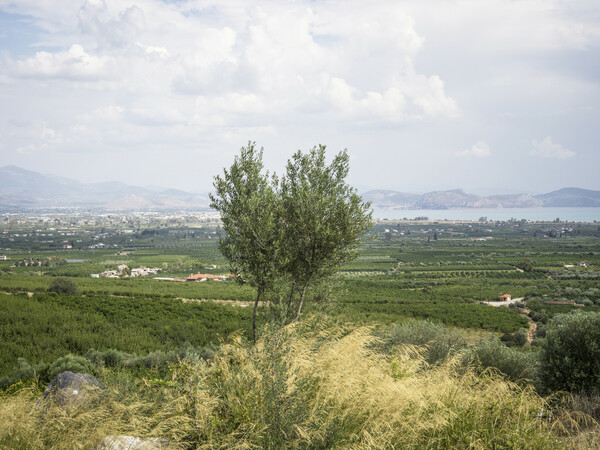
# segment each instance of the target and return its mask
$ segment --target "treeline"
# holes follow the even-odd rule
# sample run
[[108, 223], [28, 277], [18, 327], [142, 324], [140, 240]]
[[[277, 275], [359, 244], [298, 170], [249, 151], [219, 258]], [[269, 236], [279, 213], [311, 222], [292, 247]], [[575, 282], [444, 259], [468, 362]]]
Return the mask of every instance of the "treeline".
[[[200, 299], [215, 299], [249, 301], [253, 298], [252, 289], [248, 286], [242, 286], [231, 281], [208, 281], [200, 283], [190, 283], [167, 281], [139, 278], [93, 278], [71, 277], [81, 294], [88, 295], [146, 296], [154, 298], [172, 298], [176, 297]], [[20, 276], [14, 275], [5, 275], [0, 278], [0, 290], [14, 293], [29, 291], [40, 293], [46, 292], [52, 282], [56, 278], [51, 276], [29, 274]]]

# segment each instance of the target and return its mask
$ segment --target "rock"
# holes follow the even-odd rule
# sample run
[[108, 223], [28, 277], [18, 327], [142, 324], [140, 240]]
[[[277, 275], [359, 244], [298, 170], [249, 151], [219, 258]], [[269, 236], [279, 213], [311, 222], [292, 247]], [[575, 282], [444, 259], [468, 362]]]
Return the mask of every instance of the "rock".
[[109, 436], [104, 438], [93, 450], [149, 450], [165, 448], [169, 446], [169, 439], [165, 438], [144, 438], [123, 435], [119, 436]]
[[105, 389], [105, 385], [98, 379], [88, 374], [72, 373], [74, 372], [66, 371], [59, 374], [47, 387], [38, 403], [50, 401], [59, 405], [73, 405], [88, 401], [92, 392]]

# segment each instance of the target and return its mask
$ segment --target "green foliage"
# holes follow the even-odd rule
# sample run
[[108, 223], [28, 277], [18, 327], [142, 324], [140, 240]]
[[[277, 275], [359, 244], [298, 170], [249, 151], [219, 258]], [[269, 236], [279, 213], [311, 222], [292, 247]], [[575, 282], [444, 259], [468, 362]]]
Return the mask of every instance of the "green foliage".
[[456, 354], [460, 351], [466, 348], [466, 342], [462, 334], [455, 329], [451, 329], [439, 324], [428, 321], [421, 321], [411, 320], [401, 324], [397, 324], [387, 331], [381, 332], [380, 336], [384, 343], [386, 348], [389, 348], [400, 345], [408, 345], [423, 346], [427, 349], [424, 354], [424, 358], [428, 364], [442, 364], [450, 357]]
[[[250, 329], [250, 314], [246, 309], [211, 303], [184, 303], [178, 300], [92, 296], [20, 295], [10, 295], [0, 294], [0, 376], [13, 376], [15, 370], [22, 372], [26, 378], [31, 377], [34, 369], [41, 371], [40, 363], [53, 361], [70, 353], [81, 356], [93, 348], [101, 352], [111, 350], [120, 352], [143, 354], [159, 350], [164, 352], [175, 351], [188, 345], [195, 349], [217, 341], [238, 330], [248, 333]], [[152, 356], [143, 361], [133, 361], [129, 364], [147, 367], [153, 365]], [[109, 355], [102, 357], [110, 364], [121, 356]], [[26, 367], [18, 362], [20, 357], [30, 362]], [[175, 353], [170, 359], [175, 360], [179, 354]]]
[[[499, 294], [509, 293], [516, 297], [538, 297], [540, 302], [533, 315], [534, 320], [550, 321], [553, 315], [575, 309], [600, 310], [600, 297], [597, 280], [600, 269], [600, 242], [596, 224], [573, 224], [574, 230], [566, 239], [539, 239], [550, 224], [514, 222], [474, 223], [388, 221], [376, 224], [361, 245], [358, 259], [342, 265], [338, 304], [340, 317], [362, 323], [395, 323], [407, 317], [427, 318], [450, 325], [513, 332], [528, 324], [515, 312], [476, 304], [497, 298]], [[226, 261], [219, 251], [215, 220], [187, 214], [175, 215], [98, 215], [79, 213], [52, 218], [48, 223], [45, 218], [26, 215], [12, 216], [0, 225], [7, 234], [0, 234], [0, 245], [7, 248], [8, 261], [0, 261], [0, 267], [9, 271], [0, 275], [0, 290], [6, 292], [46, 292], [51, 282], [58, 276], [68, 276], [85, 296], [109, 296], [230, 300], [252, 302], [256, 296], [255, 288], [233, 282], [180, 283], [142, 278], [93, 278], [89, 276], [123, 263], [131, 267], [158, 267], [162, 269], [159, 276], [184, 278], [195, 272], [222, 274], [227, 272]], [[77, 249], [67, 251], [70, 257], [85, 261], [75, 263], [65, 261], [65, 251], [58, 246], [66, 230], [60, 227], [69, 228]], [[278, 282], [266, 300], [274, 307], [275, 301], [289, 299], [290, 285]], [[546, 305], [546, 300], [564, 298], [586, 306]], [[525, 259], [535, 260], [535, 268], [530, 273], [516, 270]], [[295, 316], [299, 294], [296, 290], [293, 303], [288, 309], [286, 321]], [[309, 288], [307, 307], [311, 309], [315, 289]], [[440, 239], [427, 243], [423, 238], [437, 233]], [[471, 241], [471, 237], [493, 236], [484, 242]], [[563, 268], [586, 260], [587, 267]], [[26, 261], [42, 262], [41, 266], [23, 266]], [[101, 241], [106, 244], [106, 248], [87, 248]], [[531, 238], [536, 231], [539, 238]], [[259, 315], [266, 309], [259, 307]]]
[[550, 390], [566, 390], [576, 392], [600, 392], [600, 313], [586, 312], [556, 315], [552, 324], [546, 328], [546, 336], [541, 353], [541, 364], [542, 378], [546, 387]]
[[505, 346], [499, 339], [493, 338], [491, 339], [483, 340], [468, 349], [463, 358], [464, 363], [472, 363], [484, 370], [490, 368], [496, 369], [505, 375], [511, 380], [516, 381], [525, 381], [523, 380], [537, 381], [538, 377], [538, 354], [531, 352], [523, 352]]
[[522, 347], [526, 345], [528, 341], [528, 330], [522, 328], [513, 333], [506, 333], [501, 337], [501, 341], [507, 346], [512, 347]]
[[62, 294], [73, 295], [77, 293], [77, 287], [75, 283], [71, 280], [64, 278], [55, 278], [50, 284], [48, 291], [50, 292], [54, 292], [58, 294]]
[[531, 259], [527, 258], [523, 260], [521, 264], [521, 269], [526, 272], [530, 272], [532, 271], [534, 266], [534, 263]]
[[[212, 360], [196, 363], [185, 361], [172, 364], [170, 372], [162, 376], [154, 374], [137, 379], [120, 370], [103, 370], [101, 376], [107, 388], [98, 400], [84, 409], [73, 408], [69, 413], [55, 407], [39, 412], [34, 406], [40, 392], [25, 388], [0, 397], [0, 448], [94, 448], [105, 436], [128, 435], [144, 437], [167, 437], [172, 448], [263, 448], [267, 449], [350, 448], [562, 448], [567, 438], [558, 431], [577, 432], [578, 423], [561, 419], [562, 410], [554, 408], [556, 418], [550, 426], [537, 418], [537, 413], [550, 406], [530, 389], [524, 389], [497, 376], [481, 375], [469, 369], [457, 372], [451, 363], [429, 367], [416, 351], [399, 350], [393, 362], [374, 349], [375, 340], [366, 329], [351, 330], [335, 328], [309, 331], [298, 326], [266, 331], [257, 344], [252, 346], [235, 339], [220, 346]], [[394, 364], [407, 375], [395, 379], [392, 370]]]
[[283, 249], [286, 260], [285, 270], [292, 280], [292, 295], [295, 287], [301, 294], [295, 319], [299, 318], [305, 297], [306, 290], [309, 285], [334, 274], [341, 265], [355, 259], [358, 255], [357, 249], [361, 242], [359, 238], [371, 228], [371, 214], [369, 210], [369, 203], [364, 203], [359, 195], [345, 182], [349, 169], [349, 157], [346, 150], [335, 156], [329, 167], [325, 161], [325, 146], [319, 145], [305, 155], [299, 150], [287, 164], [286, 172], [281, 181], [281, 203], [283, 231]]
[[211, 206], [220, 213], [224, 231], [219, 240], [219, 248], [230, 264], [232, 269], [240, 281], [247, 281], [258, 288], [253, 311], [253, 335], [256, 342], [256, 316], [258, 303], [263, 292], [274, 284], [281, 269], [280, 225], [277, 219], [276, 191], [268, 176], [262, 173], [263, 168], [262, 157], [263, 150], [257, 151], [254, 143], [250, 142], [246, 148], [242, 147], [239, 155], [235, 159], [230, 169], [224, 169], [223, 176], [215, 176], [214, 180], [215, 194], [210, 194]]
[[87, 373], [94, 374], [95, 372], [94, 367], [86, 357], [69, 354], [57, 359], [48, 369], [48, 373], [46, 378], [52, 380], [60, 373], [65, 371], [69, 371], [77, 373]]
[[257, 151], [254, 143], [250, 142], [247, 147], [243, 147], [230, 168], [223, 171], [223, 176], [215, 176], [214, 180], [215, 194], [210, 193], [211, 207], [220, 213], [224, 233], [219, 238], [219, 249], [229, 262], [234, 272], [241, 276], [241, 281], [247, 281], [263, 290], [272, 283], [274, 275], [279, 271], [278, 262], [279, 246], [279, 227], [276, 220], [275, 201], [275, 192], [268, 176], [262, 173], [263, 169], [262, 156], [263, 150]]
[[286, 300], [279, 299], [278, 303], [287, 302], [286, 307], [280, 309], [280, 313], [291, 314], [295, 296], [299, 295], [294, 321], [300, 317], [308, 286], [336, 273], [341, 265], [358, 257], [359, 238], [372, 226], [368, 203], [363, 203], [361, 198], [345, 181], [349, 168], [349, 157], [345, 151], [335, 156], [331, 164], [325, 165], [325, 146], [314, 147], [307, 155], [298, 151], [288, 163], [286, 173], [279, 186], [275, 175], [270, 181], [268, 173], [263, 175], [262, 149], [258, 152], [250, 141], [247, 147], [243, 147], [230, 168], [214, 179], [215, 194], [210, 194], [211, 206], [221, 214], [224, 232], [219, 241], [219, 247], [240, 281], [248, 281], [258, 289], [253, 312], [253, 335], [256, 342], [256, 311], [262, 293], [289, 279], [291, 284]]

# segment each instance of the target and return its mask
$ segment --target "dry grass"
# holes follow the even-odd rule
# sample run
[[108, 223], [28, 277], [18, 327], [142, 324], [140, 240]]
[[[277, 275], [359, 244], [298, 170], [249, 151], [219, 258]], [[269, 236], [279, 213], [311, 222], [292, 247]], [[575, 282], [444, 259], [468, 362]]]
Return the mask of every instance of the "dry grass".
[[189, 418], [185, 410], [186, 400], [167, 391], [161, 392], [157, 395], [146, 392], [145, 399], [136, 394], [130, 393], [125, 397], [123, 392], [116, 388], [111, 389], [83, 407], [74, 407], [67, 408], [52, 404], [42, 408], [36, 405], [40, 392], [32, 388], [26, 388], [13, 395], [0, 397], [0, 448], [21, 449], [39, 449], [90, 448], [97, 444], [106, 436], [124, 434], [149, 437], [169, 437], [175, 442], [181, 440], [188, 428]]
[[169, 437], [174, 447], [229, 448], [345, 448], [349, 449], [430, 448], [580, 448], [598, 443], [598, 434], [590, 430], [570, 438], [579, 431], [583, 420], [556, 413], [552, 421], [537, 418], [539, 411], [548, 410], [548, 404], [532, 390], [507, 381], [494, 372], [478, 373], [460, 366], [458, 357], [438, 366], [428, 366], [422, 356], [423, 348], [406, 346], [395, 349], [392, 356], [379, 353], [369, 329], [304, 331], [300, 326], [290, 326], [282, 330], [268, 333], [256, 346], [247, 346], [236, 336], [221, 346], [212, 362], [183, 362], [175, 366], [167, 383], [144, 380], [132, 388], [133, 381], [115, 377], [108, 390], [88, 409], [67, 412], [53, 407], [43, 418], [34, 406], [39, 393], [27, 388], [0, 398], [0, 448], [90, 448], [106, 436], [124, 434], [146, 437]]

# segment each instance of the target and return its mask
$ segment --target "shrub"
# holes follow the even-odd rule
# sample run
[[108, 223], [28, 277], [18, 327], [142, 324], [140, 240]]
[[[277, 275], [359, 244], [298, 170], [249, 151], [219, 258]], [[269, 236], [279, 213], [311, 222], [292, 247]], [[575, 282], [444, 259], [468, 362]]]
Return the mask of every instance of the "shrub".
[[466, 352], [463, 358], [464, 363], [472, 362], [481, 369], [494, 368], [501, 372], [513, 381], [528, 380], [537, 380], [538, 372], [538, 363], [537, 354], [529, 352], [524, 352], [509, 348], [496, 338], [484, 340], [473, 346]]
[[394, 377], [390, 360], [374, 349], [375, 339], [365, 328], [353, 331], [332, 328], [313, 332], [301, 332], [300, 327], [287, 327], [278, 333], [266, 332], [255, 346], [246, 345], [237, 334], [232, 342], [221, 346], [211, 361], [175, 363], [168, 379], [133, 380], [111, 369], [102, 372], [108, 389], [93, 407], [67, 414], [55, 408], [45, 411], [43, 421], [33, 408], [40, 392], [23, 389], [13, 395], [0, 396], [0, 448], [94, 448], [104, 436], [125, 434], [146, 437], [167, 437], [172, 448], [561, 448], [554, 426], [548, 428], [535, 416], [549, 405], [529, 388], [522, 388], [499, 377], [479, 375], [469, 368], [459, 374], [453, 362], [418, 371], [410, 368], [427, 366], [417, 351], [399, 348], [395, 362], [404, 375], [400, 378]]
[[69, 371], [79, 373], [95, 373], [94, 367], [86, 357], [69, 354], [65, 356], [57, 359], [50, 367], [48, 371], [47, 379], [50, 380], [54, 379], [58, 374], [65, 371]]
[[426, 320], [424, 321], [409, 321], [401, 324], [397, 324], [391, 328], [389, 332], [382, 333], [381, 337], [388, 348], [395, 346], [404, 344], [420, 346], [426, 346], [425, 357], [428, 364], [439, 364], [444, 362], [447, 358], [466, 346], [466, 341], [460, 332], [438, 324]]
[[540, 323], [541, 324], [537, 324], [535, 336], [537, 337], [535, 338], [545, 338], [546, 336], [546, 326]]
[[528, 333], [527, 329], [520, 329], [513, 333], [507, 333], [502, 336], [501, 340], [506, 346], [511, 347], [523, 347], [527, 343]]
[[541, 359], [541, 371], [545, 385], [550, 391], [563, 390], [578, 392], [589, 392], [600, 391], [600, 313], [579, 311], [575, 313], [555, 315], [553, 323], [547, 328], [545, 343], [542, 348]]
[[115, 367], [119, 365], [127, 358], [132, 356], [126, 353], [111, 349], [102, 352], [91, 349], [84, 355], [90, 362], [96, 366]]
[[77, 288], [76, 284], [72, 281], [65, 278], [55, 278], [51, 283], [48, 289], [49, 292], [53, 292], [61, 294], [73, 295], [77, 293]]

